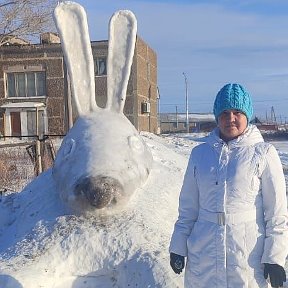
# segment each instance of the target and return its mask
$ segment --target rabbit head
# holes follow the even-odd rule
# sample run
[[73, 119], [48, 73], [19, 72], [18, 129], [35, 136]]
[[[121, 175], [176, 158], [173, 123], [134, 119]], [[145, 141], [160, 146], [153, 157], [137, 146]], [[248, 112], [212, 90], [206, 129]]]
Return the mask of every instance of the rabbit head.
[[86, 14], [84, 10], [78, 3], [70, 2], [63, 2], [56, 7], [54, 13], [54, 19], [61, 39], [61, 43], [67, 67], [71, 80], [72, 95], [79, 117], [63, 140], [55, 160], [53, 168], [53, 176], [62, 199], [72, 208], [82, 211], [92, 211], [106, 207], [113, 207], [117, 204], [125, 204], [127, 200], [136, 189], [145, 183], [151, 168], [153, 159], [149, 149], [135, 128], [123, 113], [129, 76], [132, 63], [136, 38], [136, 19], [132, 12], [125, 10], [118, 11], [111, 17], [109, 25], [109, 43], [107, 63], [107, 101], [105, 109], [98, 107], [95, 98], [94, 64], [89, 36]]

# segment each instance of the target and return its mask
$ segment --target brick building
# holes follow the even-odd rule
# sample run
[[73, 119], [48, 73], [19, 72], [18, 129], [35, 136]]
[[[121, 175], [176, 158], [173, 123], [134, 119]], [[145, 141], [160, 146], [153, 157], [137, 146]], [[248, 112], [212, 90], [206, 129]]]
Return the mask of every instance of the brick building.
[[[36, 126], [39, 134], [64, 135], [77, 117], [71, 110], [69, 77], [68, 77], [58, 36], [52, 33], [46, 33], [41, 36], [41, 44], [11, 45], [0, 47], [0, 134], [7, 136], [28, 136], [37, 134]], [[124, 109], [124, 113], [138, 131], [157, 132], [157, 55], [141, 38], [137, 37], [132, 67], [127, 90], [127, 96]], [[108, 52], [108, 40], [91, 42], [95, 67], [96, 101], [99, 107], [105, 107], [107, 90], [106, 63]]]

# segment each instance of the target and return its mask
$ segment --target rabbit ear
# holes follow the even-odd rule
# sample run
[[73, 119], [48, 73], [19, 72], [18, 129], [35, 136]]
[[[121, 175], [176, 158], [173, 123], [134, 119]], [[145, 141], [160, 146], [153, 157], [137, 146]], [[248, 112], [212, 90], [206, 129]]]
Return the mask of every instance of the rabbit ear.
[[67, 1], [68, 2], [63, 2], [57, 5], [54, 11], [54, 19], [61, 41], [62, 48], [64, 53], [65, 60], [71, 80], [72, 95], [79, 115], [84, 115], [98, 108], [96, 103], [95, 96], [94, 64], [93, 59], [86, 14], [84, 8], [78, 4], [73, 2]]
[[106, 108], [122, 114], [124, 107], [126, 96], [128, 82], [132, 64], [136, 39], [137, 25], [137, 21], [133, 13], [127, 10], [120, 10], [113, 14], [110, 20], [109, 31], [109, 43], [107, 65], [107, 101]]

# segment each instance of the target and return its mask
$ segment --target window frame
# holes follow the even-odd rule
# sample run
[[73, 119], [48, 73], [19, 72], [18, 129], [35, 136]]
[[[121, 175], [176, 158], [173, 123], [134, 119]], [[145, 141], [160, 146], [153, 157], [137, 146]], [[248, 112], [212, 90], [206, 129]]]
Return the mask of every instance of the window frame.
[[[5, 73], [6, 98], [13, 99], [41, 98], [47, 97], [46, 76], [46, 71], [42, 70], [32, 71], [34, 70], [18, 71], [10, 71], [8, 69]], [[22, 83], [18, 80], [20, 76], [24, 76]], [[31, 82], [29, 78], [32, 74], [33, 81]], [[35, 95], [31, 94], [31, 88], [35, 93]], [[13, 88], [9, 86], [13, 82]], [[14, 95], [9, 94], [13, 91]], [[23, 86], [22, 88], [20, 87], [21, 83]]]
[[[94, 58], [95, 75], [95, 77], [106, 77], [107, 75], [107, 56], [98, 56]], [[104, 72], [100, 74], [99, 73], [101, 63], [105, 63]]]

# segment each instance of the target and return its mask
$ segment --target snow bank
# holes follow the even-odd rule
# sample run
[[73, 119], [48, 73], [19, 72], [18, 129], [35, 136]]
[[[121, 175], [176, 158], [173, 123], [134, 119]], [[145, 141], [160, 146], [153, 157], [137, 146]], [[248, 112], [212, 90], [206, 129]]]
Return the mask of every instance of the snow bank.
[[[2, 198], [0, 214], [1, 223], [0, 242], [0, 251], [1, 267], [0, 286], [7, 288], [25, 287], [29, 288], [44, 287], [55, 287], [60, 288], [77, 287], [181, 287], [183, 279], [172, 272], [169, 266], [168, 246], [173, 226], [177, 216], [178, 196], [191, 147], [198, 144], [190, 140], [191, 144], [181, 144], [171, 137], [169, 141], [149, 133], [143, 133], [143, 138], [151, 150], [155, 161], [152, 171], [145, 186], [137, 190], [125, 208], [117, 211], [107, 210], [92, 217], [77, 216], [69, 214], [56, 193], [50, 170], [42, 174], [19, 194], [10, 194]], [[186, 155], [177, 152], [179, 147], [185, 147]]]
[[[21, 193], [11, 194], [1, 198], [0, 207], [0, 260], [1, 264], [0, 273], [0, 288], [76, 288], [99, 287], [103, 288], [120, 287], [183, 287], [183, 274], [179, 276], [173, 273], [169, 266], [168, 246], [174, 223], [177, 217], [178, 197], [191, 148], [203, 141], [206, 135], [181, 135], [159, 136], [148, 133], [142, 133], [142, 137], [152, 151], [155, 162], [148, 180], [143, 188], [137, 190], [123, 210], [103, 213], [88, 218], [69, 214], [62, 205], [57, 194], [49, 171], [42, 174]], [[276, 147], [282, 151], [281, 161], [287, 161], [287, 143], [277, 143]], [[287, 282], [283, 287], [288, 287]]]

